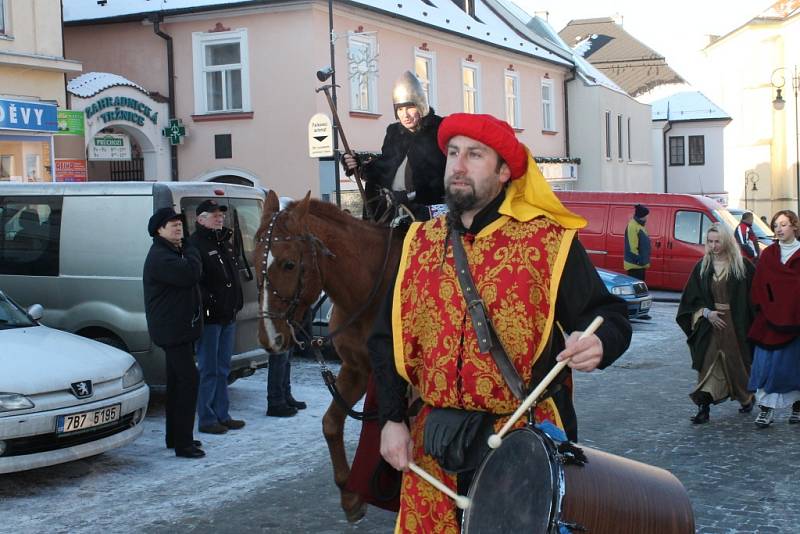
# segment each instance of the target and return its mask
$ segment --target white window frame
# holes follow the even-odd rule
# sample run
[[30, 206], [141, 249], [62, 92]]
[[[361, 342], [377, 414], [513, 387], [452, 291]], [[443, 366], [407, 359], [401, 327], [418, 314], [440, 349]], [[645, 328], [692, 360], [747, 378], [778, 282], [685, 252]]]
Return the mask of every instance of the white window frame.
[[[378, 50], [377, 37], [375, 32], [364, 33], [348, 32], [348, 75], [350, 83], [350, 109], [354, 112], [373, 113], [378, 114], [378, 74], [377, 70], [367, 72], [367, 98], [368, 102], [366, 108], [360, 105], [359, 85], [355, 83], [354, 68], [351, 59], [351, 49], [355, 44], [368, 46], [369, 52], [369, 56], [368, 60], [371, 61], [378, 57]], [[368, 65], [368, 69], [372, 67]]]
[[462, 101], [462, 111], [469, 113], [466, 108], [467, 101], [466, 96], [469, 89], [464, 83], [464, 71], [467, 69], [474, 71], [475, 86], [470, 91], [474, 96], [474, 113], [481, 113], [482, 106], [481, 103], [481, 71], [479, 63], [463, 60], [461, 63]]
[[[513, 128], [522, 129], [521, 120], [520, 99], [521, 101], [520, 79], [518, 71], [505, 70], [504, 73], [503, 84], [505, 99], [505, 106], [506, 120]], [[508, 93], [506, 83], [508, 77], [512, 79], [513, 95]], [[509, 99], [514, 99], [511, 103], [513, 111], [513, 116], [509, 117]]]
[[[228, 31], [208, 33], [204, 32], [192, 32], [193, 58], [193, 69], [195, 105], [195, 115], [209, 115], [213, 114], [247, 112], [252, 111], [250, 95], [249, 61], [248, 50], [248, 34], [246, 28]], [[240, 61], [242, 93], [242, 109], [229, 109], [209, 111], [208, 106], [206, 88], [206, 72], [217, 69], [205, 67], [205, 46], [211, 44], [227, 44], [230, 43], [238, 43], [240, 47]]]
[[[555, 96], [553, 80], [545, 78], [541, 80], [541, 94], [542, 124], [542, 130], [546, 132], [557, 132], [555, 109]], [[545, 86], [549, 89], [550, 99], [546, 100], [543, 95]]]
[[[438, 86], [436, 72], [436, 53], [429, 51], [415, 48], [414, 55], [414, 71], [424, 88], [425, 88], [427, 82], [427, 94], [429, 107], [436, 109], [438, 104], [437, 95]], [[416, 61], [418, 58], [423, 59], [428, 65], [428, 69], [429, 77], [427, 81], [422, 79], [416, 71]]]

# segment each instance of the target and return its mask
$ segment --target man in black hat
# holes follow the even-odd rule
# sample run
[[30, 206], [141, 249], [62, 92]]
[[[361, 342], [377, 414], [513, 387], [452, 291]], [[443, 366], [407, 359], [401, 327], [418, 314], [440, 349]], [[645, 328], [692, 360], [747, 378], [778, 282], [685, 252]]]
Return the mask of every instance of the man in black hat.
[[194, 416], [197, 397], [198, 378], [194, 360], [194, 343], [200, 336], [202, 328], [201, 302], [198, 285], [202, 272], [202, 263], [197, 249], [184, 243], [181, 215], [171, 208], [161, 208], [154, 213], [148, 222], [148, 231], [154, 240], [146, 259], [143, 271], [143, 282], [146, 317], [149, 332], [152, 342], [164, 350], [166, 358], [167, 395], [166, 404], [166, 446], [174, 449], [177, 457], [199, 458], [205, 455], [200, 442], [193, 439]]
[[650, 267], [650, 256], [651, 250], [650, 239], [645, 228], [646, 221], [649, 214], [649, 210], [645, 205], [637, 204], [635, 207], [634, 217], [628, 223], [624, 239], [624, 267], [629, 275], [643, 281], [645, 280], [646, 269]]
[[243, 307], [243, 297], [239, 274], [239, 267], [231, 242], [232, 231], [224, 226], [226, 207], [212, 198], [201, 202], [196, 209], [196, 230], [189, 240], [199, 250], [203, 265], [203, 274], [199, 284], [202, 296], [204, 328], [197, 346], [197, 357], [199, 372], [199, 387], [197, 408], [198, 418], [198, 430], [204, 433], [219, 434], [244, 427], [245, 421], [230, 418], [229, 409], [228, 386], [227, 382], [234, 348], [236, 325], [236, 313]]

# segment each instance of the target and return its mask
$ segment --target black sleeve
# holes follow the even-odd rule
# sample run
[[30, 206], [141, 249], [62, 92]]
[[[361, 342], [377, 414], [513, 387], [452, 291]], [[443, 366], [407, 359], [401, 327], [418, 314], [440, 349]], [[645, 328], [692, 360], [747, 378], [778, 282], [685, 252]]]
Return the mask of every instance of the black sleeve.
[[382, 428], [387, 421], [402, 422], [406, 419], [407, 403], [406, 395], [407, 384], [397, 372], [394, 360], [392, 325], [392, 305], [394, 289], [394, 277], [383, 299], [370, 336], [367, 343], [371, 361], [373, 376], [376, 386], [379, 410], [379, 423]]
[[603, 345], [603, 358], [598, 368], [603, 369], [610, 365], [625, 352], [630, 344], [632, 329], [627, 317], [627, 307], [623, 300], [609, 293], [579, 240], [573, 239], [559, 287], [556, 305], [556, 319], [568, 334], [576, 330], [583, 331], [598, 314], [604, 318], [603, 324], [596, 333]]

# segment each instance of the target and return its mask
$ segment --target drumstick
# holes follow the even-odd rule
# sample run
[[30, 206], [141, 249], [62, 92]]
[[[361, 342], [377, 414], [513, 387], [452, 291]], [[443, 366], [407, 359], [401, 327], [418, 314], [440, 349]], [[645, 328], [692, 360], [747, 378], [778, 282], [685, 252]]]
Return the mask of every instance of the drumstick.
[[454, 500], [457, 507], [463, 510], [467, 509], [470, 505], [470, 500], [468, 497], [457, 494], [443, 483], [422, 468], [417, 465], [413, 462], [409, 462], [409, 468], [435, 488]]
[[[502, 438], [516, 422], [530, 407], [534, 403], [547, 387], [550, 383], [562, 370], [568, 363], [570, 359], [568, 359], [558, 362], [524, 401], [505, 424], [498, 433], [491, 435], [488, 440], [488, 445], [493, 449], [498, 448], [502, 442]], [[597, 316], [581, 335], [579, 340], [592, 335], [603, 322], [603, 316]]]

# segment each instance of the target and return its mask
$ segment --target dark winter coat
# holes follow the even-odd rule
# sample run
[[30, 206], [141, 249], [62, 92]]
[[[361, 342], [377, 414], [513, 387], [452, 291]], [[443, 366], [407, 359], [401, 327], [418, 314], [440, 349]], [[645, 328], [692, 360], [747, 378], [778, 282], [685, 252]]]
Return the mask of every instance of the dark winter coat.
[[146, 318], [150, 336], [154, 343], [162, 348], [192, 342], [199, 338], [202, 330], [201, 298], [198, 286], [202, 272], [202, 264], [199, 251], [189, 244], [180, 250], [160, 236], [154, 236], [152, 245], [145, 261], [143, 272], [143, 283]]
[[431, 112], [420, 120], [420, 129], [414, 133], [398, 122], [393, 123], [387, 127], [380, 157], [372, 160], [364, 165], [365, 188], [368, 200], [378, 195], [380, 187], [391, 190], [398, 169], [406, 157], [411, 170], [414, 189], [416, 196], [413, 202], [408, 204], [416, 215], [418, 211], [414, 205], [425, 206], [444, 203], [444, 177], [446, 158], [438, 146], [437, 138], [439, 125], [443, 119], [435, 114], [431, 108]]
[[243, 296], [239, 272], [239, 266], [235, 257], [231, 241], [232, 231], [227, 228], [216, 231], [197, 224], [196, 231], [189, 239], [192, 245], [200, 251], [203, 267], [203, 273], [200, 283], [203, 307], [204, 323], [215, 324], [227, 324], [235, 320], [236, 314], [243, 307]]
[[[712, 264], [701, 276], [702, 260], [695, 265], [683, 292], [677, 314], [676, 321], [686, 335], [691, 354], [693, 369], [700, 371], [713, 334], [713, 327], [707, 319], [702, 317], [692, 326], [693, 314], [703, 307], [715, 312], [714, 299], [711, 288], [714, 271]], [[733, 333], [737, 336], [748, 365], [752, 362], [752, 347], [747, 340], [747, 334], [754, 318], [754, 308], [750, 299], [750, 291], [755, 269], [749, 261], [744, 261], [745, 279], [740, 281], [729, 274], [727, 282], [727, 289], [730, 301], [730, 310], [724, 319]]]

